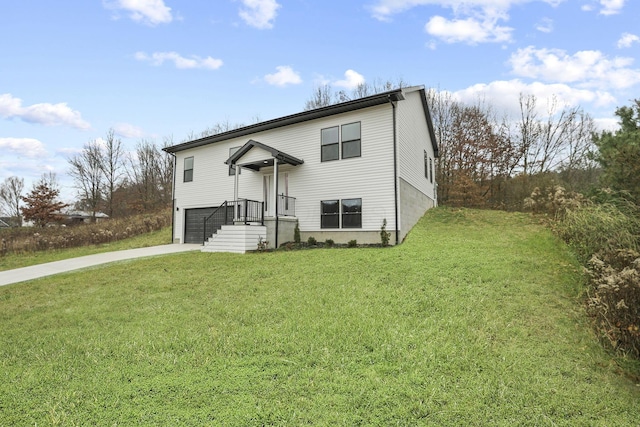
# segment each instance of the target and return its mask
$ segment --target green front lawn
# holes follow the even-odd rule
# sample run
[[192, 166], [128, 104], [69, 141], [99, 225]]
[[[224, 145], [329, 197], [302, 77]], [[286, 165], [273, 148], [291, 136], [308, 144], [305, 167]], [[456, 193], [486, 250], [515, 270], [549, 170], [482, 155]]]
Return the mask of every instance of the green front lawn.
[[0, 288], [0, 425], [381, 425], [577, 425], [636, 426], [640, 421], [640, 364], [611, 356], [596, 341], [583, 314], [579, 267], [563, 244], [527, 215], [441, 208], [430, 211], [401, 246], [391, 248], [325, 249], [240, 255], [191, 253], [142, 259]]

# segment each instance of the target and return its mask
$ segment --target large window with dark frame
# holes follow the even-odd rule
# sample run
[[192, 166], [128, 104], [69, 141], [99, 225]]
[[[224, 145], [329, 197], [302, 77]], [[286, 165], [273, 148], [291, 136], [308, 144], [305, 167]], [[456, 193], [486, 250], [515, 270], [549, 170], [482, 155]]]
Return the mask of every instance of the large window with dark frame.
[[337, 160], [339, 159], [339, 126], [334, 126], [336, 127], [326, 128], [321, 130], [321, 161], [324, 162], [324, 161]]
[[192, 156], [190, 157], [186, 157], [184, 160], [184, 164], [183, 181], [185, 182], [189, 182], [193, 181], [193, 177], [194, 157]]
[[361, 125], [359, 121], [354, 123], [346, 124], [341, 126], [342, 140], [342, 159], [362, 156], [361, 155]]
[[330, 200], [321, 201], [321, 228], [362, 228], [362, 198], [356, 198], [354, 199]]
[[321, 162], [357, 157], [361, 157], [361, 122], [352, 123], [321, 129]]
[[339, 200], [326, 200], [321, 202], [321, 228], [339, 228], [340, 215], [339, 208], [340, 210]]
[[358, 198], [356, 199], [342, 199], [341, 203], [342, 213], [342, 228], [362, 228], [362, 199]]

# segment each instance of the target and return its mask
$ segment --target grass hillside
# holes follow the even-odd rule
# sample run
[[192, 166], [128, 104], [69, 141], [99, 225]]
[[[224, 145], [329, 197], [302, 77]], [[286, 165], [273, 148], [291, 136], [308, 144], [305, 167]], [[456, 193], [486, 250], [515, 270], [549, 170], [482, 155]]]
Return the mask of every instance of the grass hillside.
[[402, 245], [390, 248], [325, 249], [240, 255], [191, 253], [143, 259], [0, 288], [0, 425], [506, 425], [638, 426], [640, 416], [639, 364], [615, 358], [600, 347], [590, 330], [580, 301], [581, 279], [578, 266], [563, 244], [526, 215], [487, 211], [438, 209], [429, 211]]

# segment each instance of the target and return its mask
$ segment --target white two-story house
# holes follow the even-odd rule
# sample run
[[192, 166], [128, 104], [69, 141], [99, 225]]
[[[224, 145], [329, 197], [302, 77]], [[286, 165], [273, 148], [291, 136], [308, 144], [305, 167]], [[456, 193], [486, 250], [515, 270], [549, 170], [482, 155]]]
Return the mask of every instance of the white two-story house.
[[165, 148], [174, 158], [173, 242], [178, 243], [204, 243], [206, 249], [242, 252], [256, 248], [259, 241], [269, 241], [268, 246], [274, 247], [293, 240], [293, 231], [297, 222], [302, 242], [313, 236], [320, 243], [330, 239], [339, 244], [355, 240], [359, 243], [380, 243], [380, 231], [385, 219], [391, 245], [400, 243], [426, 210], [437, 205], [434, 162], [439, 153], [423, 86], [403, 88], [259, 123]]

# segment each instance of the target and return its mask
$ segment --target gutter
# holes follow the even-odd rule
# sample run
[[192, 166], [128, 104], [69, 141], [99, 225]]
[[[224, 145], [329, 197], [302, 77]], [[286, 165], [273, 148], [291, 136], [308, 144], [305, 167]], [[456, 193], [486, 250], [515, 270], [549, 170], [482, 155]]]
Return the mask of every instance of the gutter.
[[173, 169], [172, 176], [173, 180], [172, 189], [172, 213], [171, 236], [171, 242], [169, 243], [174, 243], [175, 235], [175, 218], [176, 206], [175, 192], [176, 176], [177, 160], [177, 156], [173, 153], [167, 151], [167, 153], [173, 157]]
[[394, 174], [393, 172], [394, 180], [394, 205], [395, 213], [394, 211], [395, 221], [395, 245], [399, 245], [399, 217], [398, 194], [398, 178], [397, 155], [397, 114], [396, 105], [392, 99], [390, 94], [388, 97], [390, 103], [392, 107], [393, 127], [393, 158]]

